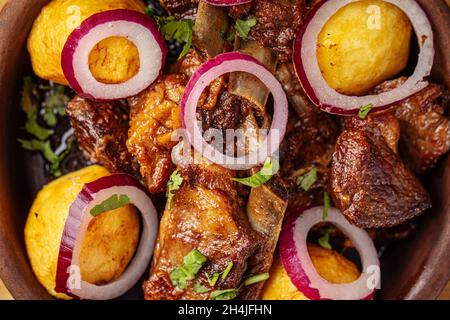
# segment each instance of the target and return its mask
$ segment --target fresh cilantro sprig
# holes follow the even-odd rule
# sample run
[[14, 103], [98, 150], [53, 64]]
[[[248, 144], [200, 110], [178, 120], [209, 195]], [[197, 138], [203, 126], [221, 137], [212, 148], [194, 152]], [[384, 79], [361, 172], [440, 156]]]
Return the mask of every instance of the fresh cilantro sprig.
[[364, 106], [361, 106], [359, 110], [358, 115], [361, 119], [365, 119], [368, 115], [372, 109], [373, 107], [373, 105], [372, 104], [368, 104]]
[[71, 137], [68, 141], [66, 149], [58, 155], [52, 150], [51, 145], [49, 140], [44, 141], [36, 140], [37, 139], [27, 140], [19, 139], [20, 144], [25, 150], [37, 152], [41, 152], [44, 158], [49, 162], [50, 166], [50, 171], [52, 175], [59, 178], [62, 174], [60, 167], [62, 162], [72, 150], [76, 140]]
[[169, 276], [171, 280], [172, 284], [180, 289], [185, 289], [188, 281], [193, 280], [199, 271], [207, 260], [207, 257], [202, 254], [199, 250], [194, 249], [186, 255], [183, 259], [183, 263], [180, 267], [176, 268], [171, 272]]
[[275, 159], [268, 158], [265, 162], [262, 169], [258, 172], [250, 177], [242, 178], [233, 178], [232, 180], [253, 188], [255, 188], [265, 184], [279, 171], [280, 167], [279, 161]]
[[309, 191], [312, 186], [314, 185], [317, 180], [317, 168], [315, 167], [313, 167], [309, 172], [299, 177], [298, 176], [297, 183], [304, 191]]
[[26, 113], [26, 117], [25, 130], [30, 134], [38, 139], [42, 141], [48, 139], [54, 132], [53, 130], [42, 127], [38, 122], [39, 100], [39, 95], [37, 91], [37, 85], [33, 81], [31, 77], [24, 77], [24, 84], [22, 92], [21, 104], [22, 110]]
[[175, 170], [172, 174], [167, 184], [168, 191], [167, 198], [167, 205], [169, 212], [171, 209], [171, 204], [175, 191], [179, 190], [183, 182], [183, 178], [178, 171], [179, 170]]
[[212, 300], [231, 300], [237, 297], [237, 289], [227, 289], [223, 290], [217, 290], [212, 292], [210, 296]]
[[244, 20], [238, 19], [233, 27], [231, 28], [227, 41], [231, 42], [235, 41], [236, 31], [240, 38], [247, 40], [249, 35], [250, 30], [257, 24], [257, 22], [256, 18], [250, 18], [252, 19]]
[[318, 244], [323, 248], [331, 250], [332, 248], [331, 244], [330, 243], [330, 235], [335, 232], [335, 229], [333, 228], [328, 228], [322, 231], [323, 235], [318, 240]]
[[248, 277], [249, 278], [245, 279], [244, 284], [245, 286], [249, 286], [266, 280], [270, 277], [269, 273], [262, 273], [260, 274], [255, 275]]
[[164, 36], [167, 41], [174, 40], [182, 45], [184, 43], [183, 49], [178, 58], [178, 60], [182, 59], [188, 52], [192, 45], [194, 25], [194, 20], [190, 19], [182, 19], [178, 20], [172, 16], [158, 16], [155, 10], [151, 8], [146, 8], [146, 14], [154, 18], [157, 24], [159, 29]]
[[[54, 134], [54, 130], [42, 126], [38, 121], [40, 114], [47, 125], [51, 127], [57, 125], [57, 115], [65, 116], [65, 106], [68, 102], [69, 98], [65, 93], [64, 87], [55, 85], [51, 83], [47, 86], [38, 86], [31, 77], [25, 77], [22, 93], [21, 106], [26, 115], [26, 120], [24, 130], [34, 138], [29, 140], [19, 139], [21, 146], [26, 150], [36, 152], [41, 152], [46, 161], [49, 162], [50, 173], [57, 178], [62, 175], [60, 167], [61, 163], [71, 151], [76, 140], [71, 136], [65, 142], [66, 146], [62, 151], [55, 153], [52, 149], [49, 138]], [[39, 109], [40, 97], [38, 90], [39, 89], [48, 91], [41, 110]]]
[[105, 212], [117, 209], [131, 203], [131, 202], [130, 198], [126, 195], [118, 195], [116, 194], [107, 199], [100, 204], [94, 207], [90, 210], [91, 215], [95, 217]]
[[330, 197], [328, 193], [328, 192], [325, 191], [324, 194], [324, 202], [323, 217], [323, 221], [325, 221], [328, 217], [330, 205], [331, 199], [330, 201]]
[[57, 122], [57, 116], [65, 116], [66, 112], [65, 107], [70, 100], [69, 96], [65, 92], [64, 86], [51, 84], [50, 93], [47, 95], [43, 104], [43, 114], [42, 116], [46, 123], [51, 127], [56, 126]]

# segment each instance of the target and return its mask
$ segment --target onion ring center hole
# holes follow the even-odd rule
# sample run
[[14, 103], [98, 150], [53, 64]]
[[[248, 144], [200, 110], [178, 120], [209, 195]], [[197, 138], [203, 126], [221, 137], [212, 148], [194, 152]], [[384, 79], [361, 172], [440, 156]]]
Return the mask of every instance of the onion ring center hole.
[[[333, 283], [351, 283], [360, 275], [362, 268], [361, 259], [359, 253], [348, 238], [334, 224], [326, 222], [322, 222], [315, 225], [309, 230], [307, 238], [308, 248], [309, 255], [318, 274], [323, 278]], [[324, 250], [333, 250], [327, 255], [323, 255]], [[332, 249], [324, 248], [330, 245]], [[357, 270], [358, 274], [355, 273], [355, 265]]]
[[118, 84], [126, 82], [135, 76], [139, 72], [140, 66], [140, 59], [139, 52], [135, 44], [124, 37], [119, 37], [115, 36], [103, 39], [93, 47], [89, 55], [89, 68], [94, 78], [98, 81], [105, 84]]
[[[254, 75], [246, 72], [235, 72], [225, 74], [213, 80], [203, 91], [197, 104], [197, 118], [201, 123], [201, 129], [203, 134], [209, 129], [215, 129], [222, 130], [224, 145], [222, 151], [227, 151], [228, 156], [236, 156], [239, 148], [230, 149], [231, 144], [243, 146], [245, 156], [256, 147], [251, 143], [255, 143], [254, 134], [243, 134], [243, 141], [237, 142], [240, 136], [236, 135], [233, 141], [226, 141], [226, 130], [231, 129], [237, 130], [242, 129], [245, 133], [247, 129], [253, 130], [264, 129], [269, 130], [272, 122], [274, 106], [274, 102], [272, 94], [266, 86]], [[215, 138], [207, 139], [209, 144], [214, 144]], [[233, 149], [235, 152], [228, 152]], [[266, 100], [267, 92], [269, 93]]]
[[79, 256], [79, 266], [82, 279], [89, 283], [97, 285], [103, 285], [112, 282], [121, 276], [133, 259], [136, 250], [139, 244], [142, 223], [140, 214], [135, 206], [129, 204], [114, 210], [104, 212], [93, 218], [90, 222], [84, 238], [82, 244]]

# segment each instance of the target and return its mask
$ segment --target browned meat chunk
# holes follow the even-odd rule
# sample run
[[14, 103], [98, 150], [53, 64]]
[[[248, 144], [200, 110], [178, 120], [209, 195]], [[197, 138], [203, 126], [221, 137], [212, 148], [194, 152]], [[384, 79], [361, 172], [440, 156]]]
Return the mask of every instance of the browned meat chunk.
[[[182, 186], [176, 191], [172, 200], [170, 210], [166, 207], [160, 226], [159, 234], [149, 280], [144, 285], [145, 298], [150, 300], [167, 299], [209, 299], [212, 291], [239, 287], [247, 267], [247, 260], [253, 254], [258, 243], [258, 237], [251, 228], [245, 216], [235, 183], [231, 179], [231, 172], [216, 165], [201, 164], [178, 170], [183, 178]], [[184, 256], [194, 249], [198, 250], [209, 259], [197, 275], [196, 279], [188, 282], [186, 288], [181, 289], [173, 285], [170, 276], [171, 272], [182, 265]], [[220, 277], [214, 286], [210, 285], [207, 280], [215, 273], [222, 273], [232, 261], [233, 266], [228, 276], [224, 280]], [[202, 293], [194, 290], [194, 286], [197, 281], [209, 290]]]
[[346, 119], [345, 125], [347, 129], [352, 130], [359, 129], [367, 132], [371, 135], [377, 137], [382, 137], [393, 151], [397, 153], [398, 144], [400, 137], [400, 127], [399, 122], [390, 109], [385, 111], [378, 112], [376, 113], [372, 113], [364, 119], [362, 119], [359, 117], [351, 117]]
[[136, 170], [136, 164], [133, 165], [133, 159], [126, 146], [127, 133], [129, 128], [128, 121], [128, 108], [120, 103], [94, 102], [76, 96], [67, 106], [67, 112], [70, 118], [75, 135], [81, 148], [89, 160], [95, 163], [101, 164], [111, 172], [119, 172], [135, 174]]
[[195, 17], [199, 0], [160, 0], [161, 5], [164, 7], [169, 14], [174, 16], [177, 18], [191, 18]]
[[[307, 208], [312, 205], [319, 205], [323, 203], [323, 193], [328, 187], [330, 173], [329, 169], [336, 140], [340, 132], [340, 128], [331, 117], [313, 106], [302, 90], [291, 64], [281, 64], [276, 71], [276, 76], [283, 86], [291, 106], [295, 111], [290, 111], [287, 133], [280, 149], [281, 157], [281, 175], [289, 182], [289, 206], [288, 211]], [[317, 170], [317, 180], [309, 190], [304, 190], [297, 180], [314, 168]]]
[[[450, 150], [450, 119], [448, 116], [448, 92], [442, 86], [431, 84], [427, 87], [395, 108], [395, 116], [399, 119], [401, 131], [400, 152], [408, 164], [417, 174], [421, 175], [426, 173], [433, 168], [439, 159]], [[376, 93], [390, 90], [402, 84], [407, 78], [401, 78], [396, 80], [385, 82], [376, 88]]]
[[383, 138], [375, 136], [363, 130], [345, 130], [338, 139], [333, 157], [331, 183], [331, 192], [336, 205], [351, 223], [363, 228], [379, 228], [397, 226], [418, 215], [431, 207], [430, 199], [428, 193], [410, 170], [392, 150]]
[[297, 31], [301, 24], [303, 15], [305, 11], [305, 5], [303, 0], [267, 0], [263, 1], [253, 1], [252, 5], [235, 6], [230, 11], [230, 15], [236, 19], [246, 19], [250, 17], [256, 17], [258, 23], [250, 30], [250, 36], [261, 44], [262, 46], [271, 48], [278, 53], [281, 61], [287, 61], [291, 59], [293, 42], [296, 35]]
[[172, 133], [177, 129], [181, 127], [180, 110], [179, 104], [181, 100], [187, 80], [187, 77], [181, 74], [171, 74], [165, 76], [154, 85], [139, 95], [128, 100], [131, 107], [130, 118], [130, 128], [127, 143], [128, 150], [137, 160], [140, 165], [140, 171], [146, 182], [147, 187], [151, 193], [158, 193], [165, 192], [168, 179], [175, 168], [171, 159], [171, 149], [175, 146], [177, 142], [172, 140]]

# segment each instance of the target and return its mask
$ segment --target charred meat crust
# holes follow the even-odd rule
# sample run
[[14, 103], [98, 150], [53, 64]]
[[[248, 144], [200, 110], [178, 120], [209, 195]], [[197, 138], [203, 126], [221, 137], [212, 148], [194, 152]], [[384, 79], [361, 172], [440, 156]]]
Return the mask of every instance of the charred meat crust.
[[130, 129], [128, 135], [127, 146], [129, 151], [136, 159], [140, 166], [140, 171], [146, 183], [148, 190], [152, 193], [161, 193], [166, 191], [166, 184], [171, 174], [175, 168], [171, 158], [171, 150], [178, 141], [172, 141], [172, 135], [174, 131], [181, 127], [180, 112], [179, 104], [187, 81], [187, 76], [180, 74], [170, 74], [165, 76], [154, 85], [137, 96], [128, 100], [131, 108], [130, 113]]
[[128, 124], [128, 108], [119, 102], [94, 102], [80, 97], [76, 97], [70, 101], [67, 107], [67, 113], [70, 119], [76, 137], [81, 148], [89, 160], [95, 163], [101, 164], [111, 172], [120, 172], [132, 174], [136, 173], [138, 169], [137, 165], [133, 160], [132, 155], [127, 151], [126, 142], [129, 125]]
[[333, 157], [331, 181], [331, 191], [335, 204], [350, 222], [361, 228], [383, 228], [397, 226], [418, 215], [431, 207], [429, 195], [416, 177], [387, 144], [385, 140], [371, 135], [361, 130], [345, 130], [338, 139]]
[[[204, 165], [202, 166], [191, 166], [178, 170], [183, 177], [183, 183], [180, 189], [174, 195], [170, 210], [166, 209], [162, 219], [149, 280], [144, 285], [145, 298], [153, 300], [160, 299], [209, 299], [210, 291], [232, 288], [238, 288], [247, 269], [247, 259], [253, 255], [259, 243], [259, 237], [251, 228], [246, 218], [229, 171], [215, 165]], [[199, 273], [196, 280], [209, 289], [208, 293], [197, 293], [193, 288], [195, 281], [191, 281], [185, 289], [175, 288], [170, 279], [170, 272], [181, 265], [184, 256], [193, 249], [197, 249], [209, 258]], [[226, 279], [219, 279], [214, 287], [210, 286], [207, 279], [216, 272], [223, 272], [230, 262], [233, 262], [233, 268]]]
[[262, 46], [273, 49], [278, 54], [280, 61], [287, 61], [291, 59], [292, 53], [292, 44], [298, 29], [302, 22], [305, 11], [305, 5], [303, 0], [267, 0], [263, 1], [254, 1], [249, 4], [234, 6], [230, 9], [230, 16], [235, 19], [246, 19], [254, 16], [257, 20], [257, 24], [251, 29], [250, 34], [251, 38], [259, 42]]
[[[400, 124], [401, 133], [399, 147], [400, 153], [407, 163], [417, 175], [423, 175], [429, 172], [436, 164], [440, 158], [450, 150], [450, 119], [448, 115], [449, 92], [442, 86], [434, 84], [430, 84], [426, 88], [400, 104], [394, 109], [394, 113]], [[405, 82], [407, 78], [403, 77], [392, 81], [388, 81], [382, 84], [375, 89], [375, 93], [385, 92], [393, 89], [399, 86]]]

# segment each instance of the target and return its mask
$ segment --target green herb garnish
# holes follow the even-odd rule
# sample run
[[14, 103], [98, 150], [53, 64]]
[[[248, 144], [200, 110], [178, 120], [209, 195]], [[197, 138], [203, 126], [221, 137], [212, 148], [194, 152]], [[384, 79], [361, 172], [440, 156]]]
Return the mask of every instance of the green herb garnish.
[[237, 290], [235, 289], [227, 289], [225, 290], [221, 290], [213, 291], [210, 296], [212, 300], [231, 300], [237, 297]]
[[297, 179], [297, 184], [305, 191], [309, 191], [310, 189], [314, 184], [317, 180], [317, 168], [313, 167], [309, 172], [301, 176]]
[[65, 108], [70, 99], [65, 93], [65, 89], [64, 86], [56, 85], [52, 85], [51, 88], [52, 92], [47, 96], [43, 104], [43, 112], [42, 116], [45, 121], [49, 126], [54, 127], [57, 123], [57, 116], [65, 116], [66, 112]]
[[328, 228], [323, 231], [323, 236], [318, 239], [318, 244], [323, 248], [331, 250], [332, 248], [332, 247], [329, 241], [330, 241], [330, 234], [331, 234], [336, 230], [332, 228]]
[[368, 104], [364, 106], [362, 106], [360, 107], [358, 115], [361, 119], [365, 119], [373, 107], [373, 105], [372, 104]]
[[213, 274], [211, 277], [208, 277], [208, 282], [211, 287], [214, 287], [216, 284], [220, 276], [220, 273], [216, 273], [218, 272], [214, 273]]
[[250, 31], [252, 27], [254, 27], [257, 23], [257, 22], [256, 18], [250, 18], [252, 19], [244, 20], [238, 19], [235, 24], [235, 29], [238, 33], [241, 38], [245, 40], [247, 39]]
[[157, 16], [156, 11], [152, 8], [147, 8], [145, 11], [146, 14], [154, 18], [157, 23], [159, 29], [164, 36], [166, 40], [174, 40], [181, 44], [184, 43], [183, 49], [178, 58], [178, 60], [182, 59], [188, 52], [192, 44], [194, 24], [194, 20], [188, 19], [184, 19], [178, 20], [172, 16]]
[[207, 257], [202, 254], [201, 252], [196, 249], [194, 249], [183, 258], [183, 262], [182, 266], [173, 270], [170, 274], [170, 278], [173, 285], [181, 289], [185, 289], [188, 281], [193, 280], [203, 265], [207, 260]]
[[198, 280], [197, 283], [196, 281], [193, 288], [194, 292], [199, 293], [205, 293], [209, 291], [209, 289], [201, 284]]
[[269, 279], [270, 276], [269, 273], [263, 273], [261, 274], [255, 275], [247, 278], [244, 282], [244, 285], [247, 286], [264, 281], [268, 279]]
[[45, 141], [35, 140], [36, 139], [30, 140], [26, 140], [18, 139], [23, 149], [30, 151], [41, 152], [44, 157], [50, 164], [50, 171], [56, 178], [62, 175], [60, 168], [61, 163], [71, 151], [74, 145], [75, 139], [69, 138], [70, 139], [65, 150], [58, 155], [52, 150], [51, 145], [49, 140]]
[[274, 159], [272, 161], [269, 157], [264, 164], [262, 170], [250, 177], [244, 178], [236, 178], [232, 179], [232, 180], [253, 188], [255, 188], [265, 184], [267, 182], [279, 171], [280, 167], [278, 160]]
[[95, 217], [105, 212], [117, 209], [122, 207], [131, 203], [130, 198], [126, 195], [118, 195], [116, 194], [101, 203], [90, 210], [91, 215]]
[[328, 217], [329, 210], [330, 206], [330, 197], [328, 193], [328, 192], [325, 191], [324, 194], [324, 201], [323, 218], [324, 222]]
[[171, 202], [175, 192], [176, 191], [181, 187], [183, 180], [182, 176], [181, 176], [177, 170], [175, 170], [172, 174], [167, 184], [168, 191], [167, 202], [168, 209], [170, 212], [171, 208]]
[[227, 278], [234, 265], [233, 261], [232, 263], [231, 261], [227, 266], [225, 270], [223, 272], [221, 278], [223, 281]]
[[22, 93], [21, 106], [27, 117], [25, 126], [25, 130], [30, 134], [42, 141], [48, 139], [54, 132], [53, 130], [42, 127], [37, 121], [38, 117], [38, 113], [39, 97], [36, 84], [34, 84], [31, 77], [24, 77], [24, 84]]

